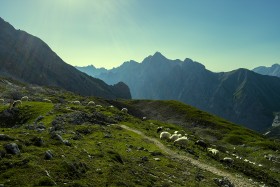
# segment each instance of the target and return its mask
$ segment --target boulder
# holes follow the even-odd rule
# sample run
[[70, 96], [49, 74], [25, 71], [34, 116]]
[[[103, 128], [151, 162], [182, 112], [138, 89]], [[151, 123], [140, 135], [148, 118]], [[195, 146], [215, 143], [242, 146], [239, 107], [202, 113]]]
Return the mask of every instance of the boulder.
[[4, 134], [0, 134], [0, 141], [3, 141], [12, 140], [14, 139], [9, 136]]
[[49, 150], [45, 152], [45, 154], [44, 159], [47, 160], [51, 160], [53, 157], [53, 153]]
[[11, 143], [4, 145], [4, 147], [7, 153], [14, 154], [15, 155], [20, 154], [20, 151], [17, 144], [15, 143]]

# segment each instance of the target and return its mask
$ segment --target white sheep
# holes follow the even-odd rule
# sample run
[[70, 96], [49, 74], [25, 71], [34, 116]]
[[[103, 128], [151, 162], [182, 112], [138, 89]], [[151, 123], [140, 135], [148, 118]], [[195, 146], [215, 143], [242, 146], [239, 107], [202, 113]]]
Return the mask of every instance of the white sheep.
[[174, 141], [174, 145], [179, 145], [180, 147], [184, 147], [185, 148], [188, 144], [189, 141], [187, 137], [184, 136], [179, 138]]
[[95, 102], [93, 101], [89, 101], [87, 105], [90, 106], [95, 106]]
[[22, 101], [20, 100], [15, 100], [12, 105], [12, 107], [15, 107], [22, 104]]
[[143, 121], [147, 120], [147, 117], [143, 117], [142, 119]]
[[100, 105], [96, 105], [97, 108], [102, 108], [102, 106]]
[[211, 148], [206, 149], [209, 150], [207, 151], [214, 155], [217, 155], [219, 152], [217, 149]]
[[28, 96], [23, 96], [21, 99], [21, 101], [28, 101], [29, 100]]
[[112, 105], [110, 105], [109, 108], [114, 108], [114, 106]]
[[127, 108], [123, 108], [122, 107], [121, 112], [127, 113], [128, 111], [128, 109]]
[[174, 134], [177, 134], [178, 132], [179, 131], [175, 131]]
[[71, 103], [76, 105], [80, 105], [81, 104], [80, 101], [72, 101]]
[[231, 164], [231, 162], [232, 164], [234, 160], [233, 159], [229, 157], [225, 157], [224, 159], [223, 157], [223, 162]]
[[53, 102], [49, 99], [43, 99], [43, 102], [51, 103]]
[[174, 142], [174, 141], [178, 139], [180, 137], [176, 134], [173, 134], [170, 138], [170, 140]]
[[172, 136], [171, 135], [169, 132], [163, 131], [165, 132], [161, 132], [160, 135], [160, 139], [165, 139], [170, 140], [168, 139]]

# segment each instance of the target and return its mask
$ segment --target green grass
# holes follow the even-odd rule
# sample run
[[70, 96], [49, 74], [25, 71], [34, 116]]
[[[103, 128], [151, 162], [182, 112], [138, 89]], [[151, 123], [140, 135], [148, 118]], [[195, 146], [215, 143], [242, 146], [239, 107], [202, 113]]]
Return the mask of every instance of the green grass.
[[[165, 154], [154, 156], [150, 152], [162, 152], [159, 148], [149, 141], [134, 133], [116, 126], [106, 126], [112, 123], [123, 124], [139, 130], [149, 137], [160, 139], [156, 129], [161, 126], [171, 133], [184, 130], [188, 136], [190, 140], [186, 150], [175, 147], [172, 142], [159, 140], [175, 153], [191, 157], [230, 173], [240, 175], [246, 178], [252, 178], [256, 181], [262, 181], [272, 186], [278, 184], [280, 164], [269, 161], [264, 158], [265, 153], [280, 156], [278, 150], [280, 146], [279, 142], [268, 139], [257, 133], [229, 122], [220, 118], [175, 101], [118, 100], [114, 101], [91, 97], [83, 97], [57, 89], [44, 88], [41, 92], [28, 93], [28, 90], [22, 88], [22, 92], [38, 100], [26, 102], [19, 106], [14, 119], [0, 122], [0, 134], [10, 135], [14, 140], [0, 141], [0, 151], [4, 150], [3, 146], [8, 143], [13, 142], [17, 143], [21, 151], [20, 155], [7, 155], [0, 159], [0, 182], [8, 186], [44, 186], [57, 184], [57, 186], [215, 186], [213, 179], [217, 176], [209, 172], [203, 171], [187, 162], [174, 159]], [[71, 146], [67, 146], [57, 140], [52, 139], [48, 129], [52, 125], [52, 120], [60, 118], [64, 119], [59, 122], [61, 136], [65, 139], [70, 141]], [[264, 166], [262, 167], [252, 166], [238, 160], [231, 166], [220, 163], [221, 159], [227, 156], [231, 157], [232, 152]], [[212, 147], [216, 147], [220, 152], [219, 156], [213, 157], [204, 150], [193, 143], [199, 139], [203, 139]], [[26, 129], [27, 124], [32, 124], [40, 116], [45, 116], [41, 121], [47, 128], [44, 132]], [[70, 123], [71, 115], [75, 115], [81, 113], [91, 117], [92, 122], [86, 120], [80, 124]], [[44, 154], [49, 149], [54, 155], [52, 160], [44, 160]], [[85, 105], [91, 100], [103, 106], [102, 109]], [[39, 137], [44, 140], [44, 145], [40, 147], [36, 146], [33, 140]], [[67, 101], [80, 100], [83, 105], [73, 105]], [[39, 102], [43, 98], [50, 98], [54, 103]], [[119, 110], [123, 107], [127, 107], [129, 111], [126, 115]], [[0, 113], [7, 109], [7, 106], [0, 106]], [[142, 116], [147, 116], [148, 120], [143, 121]], [[112, 103], [115, 108], [108, 108]], [[149, 161], [142, 161], [143, 156]], [[157, 157], [160, 161], [153, 160]], [[46, 175], [48, 171], [50, 177]], [[199, 181], [201, 175], [203, 179]]]
[[[23, 126], [15, 129], [7, 128], [3, 128], [2, 132], [16, 139], [21, 151], [21, 155], [11, 155], [0, 160], [1, 166], [0, 180], [7, 186], [45, 186], [53, 184], [71, 186], [105, 186], [107, 185], [114, 186], [193, 186], [197, 185], [204, 186], [214, 186], [213, 178], [217, 176], [210, 173], [200, 171], [187, 163], [183, 163], [172, 159], [165, 155], [155, 156], [162, 160], [156, 162], [150, 152], [156, 151], [161, 152], [155, 145], [136, 134], [114, 126], [104, 126], [92, 124], [85, 124], [77, 125], [65, 124], [65, 131], [62, 135], [63, 139], [69, 139], [72, 145], [71, 147], [62, 144], [55, 140], [51, 139], [47, 131], [40, 133], [33, 130], [27, 130]], [[55, 113], [44, 118], [44, 123], [49, 123], [58, 115], [62, 115], [61, 110], [53, 110], [53, 104], [37, 102], [26, 102], [18, 109], [27, 116], [27, 122], [33, 122], [40, 115], [45, 115], [52, 110]], [[35, 137], [40, 137], [44, 140], [44, 144], [41, 148], [33, 145], [31, 140]], [[44, 160], [44, 151], [51, 150], [55, 155], [52, 160]], [[74, 109], [86, 112], [92, 110], [86, 107], [80, 106]], [[82, 135], [80, 140], [73, 140], [74, 132], [78, 132]], [[201, 181], [197, 181], [195, 176], [202, 172], [204, 179]], [[113, 109], [107, 113], [111, 115], [120, 112]], [[0, 141], [1, 147], [11, 141]], [[147, 157], [149, 161], [142, 161], [141, 157]], [[140, 123], [137, 119], [127, 116], [130, 120], [134, 119]], [[110, 134], [110, 138], [105, 138], [105, 134]], [[176, 129], [174, 125], [169, 125], [170, 128]], [[50, 174], [51, 178], [47, 176], [46, 171]], [[105, 115], [107, 110], [102, 111]], [[155, 128], [151, 125], [150, 128]]]

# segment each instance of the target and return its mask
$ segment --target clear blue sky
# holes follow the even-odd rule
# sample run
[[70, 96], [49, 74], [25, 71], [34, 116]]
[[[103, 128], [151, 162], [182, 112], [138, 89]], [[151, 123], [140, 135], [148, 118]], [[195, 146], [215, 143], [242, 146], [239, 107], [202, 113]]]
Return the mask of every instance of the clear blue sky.
[[242, 67], [250, 69], [260, 65], [265, 65], [269, 66], [275, 63], [280, 63], [280, 0], [0, 0], [0, 16], [18, 29], [24, 30], [42, 39], [65, 61], [70, 64], [82, 66], [92, 64], [98, 67], [112, 68], [120, 65], [125, 61], [131, 60], [142, 61], [145, 57], [158, 51], [170, 59], [182, 59], [189, 58], [202, 63], [209, 69], [215, 71], [227, 71]]

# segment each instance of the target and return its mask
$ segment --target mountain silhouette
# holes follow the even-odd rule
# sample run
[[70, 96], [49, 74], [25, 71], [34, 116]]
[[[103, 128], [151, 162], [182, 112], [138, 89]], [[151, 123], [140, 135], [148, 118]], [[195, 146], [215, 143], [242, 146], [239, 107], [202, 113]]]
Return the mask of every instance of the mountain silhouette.
[[54, 86], [63, 88], [70, 91], [84, 95], [91, 95], [108, 98], [131, 98], [129, 88], [123, 83], [116, 82], [113, 86], [110, 86], [101, 80], [90, 76], [77, 70], [77, 69], [63, 61], [56, 53], [52, 51], [50, 47], [40, 39], [23, 31], [17, 30], [11, 25], [0, 18], [0, 76], [10, 77], [17, 80], [25, 82], [39, 85]]
[[180, 60], [169, 60], [158, 52], [153, 55], [146, 58], [140, 63], [133, 61], [125, 62], [119, 67], [100, 73], [96, 76], [109, 84], [113, 84], [121, 80], [130, 87], [132, 98], [137, 99], [177, 100], [196, 107], [200, 109], [222, 117], [236, 123], [258, 131], [264, 131], [271, 126], [274, 118], [274, 113], [280, 111], [280, 79], [275, 77], [260, 75], [246, 69], [239, 69], [228, 72], [215, 73], [208, 70], [201, 64], [190, 59]]

